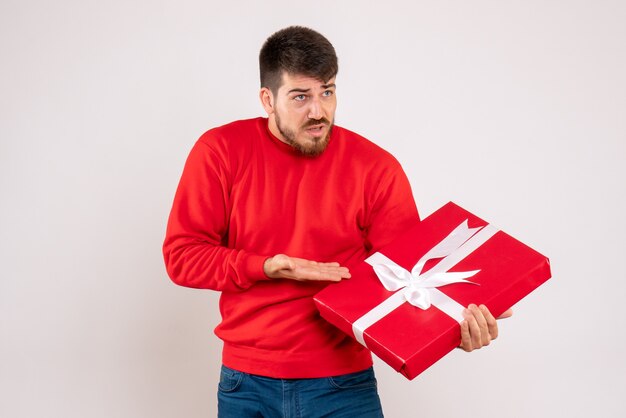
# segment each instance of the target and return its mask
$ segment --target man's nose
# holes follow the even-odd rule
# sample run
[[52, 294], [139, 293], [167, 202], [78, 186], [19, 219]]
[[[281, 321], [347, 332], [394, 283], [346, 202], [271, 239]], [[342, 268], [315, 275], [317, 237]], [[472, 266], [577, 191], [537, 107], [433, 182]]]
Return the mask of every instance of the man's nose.
[[311, 119], [318, 120], [322, 118], [323, 117], [323, 113], [322, 106], [318, 98], [311, 100], [309, 109], [308, 118]]

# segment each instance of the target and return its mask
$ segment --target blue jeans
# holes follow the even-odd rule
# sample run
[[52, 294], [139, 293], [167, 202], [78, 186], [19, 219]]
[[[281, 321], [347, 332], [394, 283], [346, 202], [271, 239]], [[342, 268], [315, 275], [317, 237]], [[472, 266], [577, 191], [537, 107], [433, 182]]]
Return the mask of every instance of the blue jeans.
[[379, 418], [383, 416], [380, 400], [377, 391], [376, 381], [372, 367], [360, 372], [331, 377], [303, 379], [278, 379], [248, 374], [222, 366], [218, 391], [218, 418], [320, 418], [324, 417], [339, 418]]

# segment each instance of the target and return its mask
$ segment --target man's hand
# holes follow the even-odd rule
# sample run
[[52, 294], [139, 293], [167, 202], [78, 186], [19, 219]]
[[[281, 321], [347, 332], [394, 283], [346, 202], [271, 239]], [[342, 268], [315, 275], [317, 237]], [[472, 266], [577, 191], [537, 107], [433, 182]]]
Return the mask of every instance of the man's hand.
[[301, 281], [330, 281], [337, 282], [345, 278], [350, 278], [351, 276], [347, 268], [341, 266], [336, 262], [322, 263], [289, 256], [282, 254], [266, 259], [263, 269], [266, 275], [271, 278], [289, 279]]
[[[459, 347], [468, 353], [487, 345], [498, 336], [498, 326], [496, 320], [485, 305], [478, 306], [471, 303], [463, 313], [465, 319], [461, 324], [461, 336], [462, 340]], [[509, 309], [501, 315], [498, 319], [508, 318], [514, 313]]]

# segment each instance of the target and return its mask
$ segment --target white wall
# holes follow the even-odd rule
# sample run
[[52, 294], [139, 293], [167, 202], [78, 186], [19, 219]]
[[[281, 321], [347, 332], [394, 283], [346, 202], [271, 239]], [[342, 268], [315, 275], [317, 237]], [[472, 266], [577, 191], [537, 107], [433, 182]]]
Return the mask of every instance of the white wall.
[[253, 2], [76, 0], [72, 1], [2, 0], [0, 8], [0, 417], [214, 417], [221, 344], [211, 331], [218, 322], [217, 293], [175, 287], [166, 277], [160, 251], [167, 216], [186, 154], [199, 135], [210, 127], [263, 113], [258, 101], [257, 51], [268, 34], [290, 24], [311, 25], [333, 41], [340, 58], [338, 123], [364, 134], [398, 156], [410, 178], [422, 216], [452, 199], [551, 257], [554, 278], [517, 305], [515, 317], [501, 323], [501, 338], [484, 350], [469, 355], [458, 350], [410, 383], [378, 361], [379, 386], [387, 417], [482, 417], [623, 416], [626, 378], [624, 308], [626, 274], [623, 266], [626, 204], [626, 4], [622, 1], [383, 1]]

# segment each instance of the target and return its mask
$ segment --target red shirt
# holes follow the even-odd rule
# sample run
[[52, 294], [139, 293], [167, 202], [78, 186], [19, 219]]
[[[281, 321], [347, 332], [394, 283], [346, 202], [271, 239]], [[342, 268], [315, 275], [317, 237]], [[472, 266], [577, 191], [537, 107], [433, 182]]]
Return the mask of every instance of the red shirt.
[[174, 282], [183, 286], [221, 291], [220, 306], [222, 321], [214, 332], [224, 341], [223, 362], [226, 366], [249, 373], [277, 378], [302, 378], [330, 376], [363, 370], [371, 365], [371, 356], [368, 350], [321, 318], [311, 297], [329, 283], [325, 282], [301, 282], [284, 279], [270, 279], [263, 273], [263, 261], [279, 253], [322, 262], [336, 261], [347, 266], [362, 261], [371, 253], [390, 241], [401, 231], [419, 219], [409, 183], [400, 165], [393, 156], [363, 137], [334, 125], [327, 149], [317, 157], [306, 157], [271, 134], [266, 117], [235, 122], [210, 130], [200, 137], [189, 155], [177, 190], [169, 220], [163, 250], [168, 273]]

